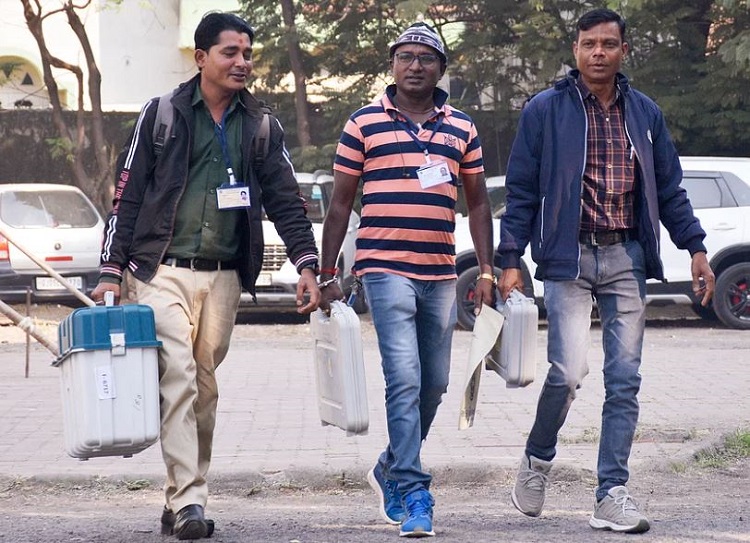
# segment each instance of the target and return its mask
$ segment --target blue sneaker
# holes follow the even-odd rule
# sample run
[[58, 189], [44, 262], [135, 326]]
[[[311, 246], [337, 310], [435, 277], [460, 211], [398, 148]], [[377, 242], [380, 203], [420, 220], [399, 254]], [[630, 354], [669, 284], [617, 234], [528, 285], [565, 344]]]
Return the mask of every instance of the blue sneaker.
[[370, 485], [379, 497], [379, 508], [381, 516], [387, 523], [395, 525], [400, 524], [406, 515], [403, 507], [401, 495], [397, 488], [397, 483], [392, 480], [385, 479], [378, 463], [367, 473], [367, 478]]
[[399, 535], [405, 537], [426, 537], [435, 535], [432, 524], [434, 500], [429, 491], [425, 490], [418, 490], [410, 493], [404, 498], [404, 502], [406, 510], [406, 518], [402, 523]]

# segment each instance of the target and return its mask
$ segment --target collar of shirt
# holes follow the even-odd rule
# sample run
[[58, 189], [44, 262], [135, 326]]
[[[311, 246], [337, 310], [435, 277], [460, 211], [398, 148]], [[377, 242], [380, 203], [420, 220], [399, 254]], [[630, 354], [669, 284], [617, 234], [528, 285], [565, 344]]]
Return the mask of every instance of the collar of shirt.
[[[580, 74], [576, 79], [576, 83], [581, 93], [583, 100], [585, 101], [589, 99], [596, 99], [584, 82]], [[616, 103], [621, 97], [621, 93], [618, 85], [615, 85], [615, 99], [613, 103]]]
[[[196, 85], [191, 104], [195, 109], [197, 105], [202, 105], [205, 109], [205, 101], [203, 97], [200, 89], [200, 85]], [[238, 106], [245, 107], [244, 103], [239, 99], [239, 93], [235, 93], [229, 106], [228, 110], [228, 114], [231, 114]]]
[[[447, 117], [450, 113], [446, 105], [448, 97], [448, 93], [437, 87], [433, 90], [433, 101], [435, 105], [435, 113], [442, 113]], [[382, 105], [387, 113], [398, 112], [398, 108], [394, 104], [395, 97], [397, 93], [397, 88], [395, 84], [387, 85], [382, 101]]]

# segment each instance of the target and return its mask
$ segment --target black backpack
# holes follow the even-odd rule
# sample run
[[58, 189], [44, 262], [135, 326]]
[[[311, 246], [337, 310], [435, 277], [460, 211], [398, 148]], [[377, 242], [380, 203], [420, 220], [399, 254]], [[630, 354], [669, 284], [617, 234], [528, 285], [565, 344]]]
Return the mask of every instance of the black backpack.
[[[166, 145], [170, 138], [174, 115], [171, 99], [176, 89], [160, 97], [153, 129], [153, 149], [155, 157], [159, 157], [163, 152]], [[257, 173], [262, 167], [269, 150], [270, 140], [270, 114], [272, 110], [264, 104], [262, 104], [263, 117], [259, 128], [253, 139], [253, 167]]]

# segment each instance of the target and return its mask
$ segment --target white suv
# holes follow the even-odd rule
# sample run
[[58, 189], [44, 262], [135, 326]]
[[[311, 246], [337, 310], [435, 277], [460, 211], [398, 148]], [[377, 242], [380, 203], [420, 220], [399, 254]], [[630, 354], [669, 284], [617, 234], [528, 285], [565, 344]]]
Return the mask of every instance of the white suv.
[[[296, 311], [296, 291], [299, 275], [286, 254], [286, 248], [271, 221], [263, 220], [264, 254], [263, 266], [256, 282], [256, 291], [257, 305], [253, 301], [252, 296], [246, 292], [241, 293], [239, 312], [260, 311]], [[313, 173], [297, 172], [296, 176], [301, 194], [307, 202], [308, 208], [307, 215], [311, 222], [317, 246], [320, 252], [324, 217], [330, 204], [333, 187], [333, 176], [321, 169]], [[338, 259], [339, 278], [346, 295], [350, 293], [354, 278], [350, 271], [354, 262], [356, 234], [359, 224], [359, 215], [352, 211], [346, 235]], [[367, 311], [363, 296], [358, 296], [354, 307], [356, 311], [361, 313]]]
[[[750, 329], [750, 158], [708, 157], [680, 157], [683, 173], [682, 186], [686, 189], [695, 213], [707, 235], [705, 239], [709, 260], [717, 279], [715, 296], [708, 308], [703, 308], [693, 295], [689, 252], [677, 249], [671, 241], [666, 229], [662, 229], [660, 255], [664, 266], [665, 282], [650, 280], [647, 285], [647, 303], [652, 305], [689, 304], [703, 318], [718, 319], [729, 328]], [[457, 295], [459, 324], [466, 329], [472, 329], [474, 320], [473, 311], [474, 288], [478, 269], [467, 219], [459, 215], [456, 222]], [[536, 267], [527, 250], [522, 259], [522, 271], [527, 295], [535, 298], [543, 309], [543, 283], [533, 278]], [[504, 184], [504, 176], [486, 178], [490, 194]], [[493, 221], [494, 247], [499, 243], [499, 221]], [[504, 210], [504, 205], [493, 205], [493, 218], [499, 218]], [[495, 254], [496, 275], [500, 273], [499, 257]]]

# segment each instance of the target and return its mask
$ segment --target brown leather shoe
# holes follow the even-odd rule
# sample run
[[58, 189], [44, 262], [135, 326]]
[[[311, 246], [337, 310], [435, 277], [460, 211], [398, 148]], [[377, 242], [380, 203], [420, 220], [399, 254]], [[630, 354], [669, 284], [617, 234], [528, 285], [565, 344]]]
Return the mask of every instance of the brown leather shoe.
[[161, 533], [167, 535], [175, 535], [180, 540], [190, 540], [199, 539], [205, 537], [211, 537], [214, 531], [215, 525], [213, 520], [204, 518], [203, 506], [192, 504], [182, 508], [175, 514], [165, 506], [161, 516]]

